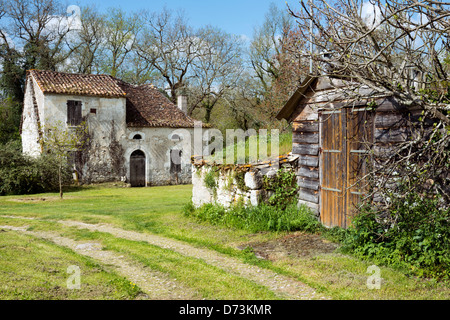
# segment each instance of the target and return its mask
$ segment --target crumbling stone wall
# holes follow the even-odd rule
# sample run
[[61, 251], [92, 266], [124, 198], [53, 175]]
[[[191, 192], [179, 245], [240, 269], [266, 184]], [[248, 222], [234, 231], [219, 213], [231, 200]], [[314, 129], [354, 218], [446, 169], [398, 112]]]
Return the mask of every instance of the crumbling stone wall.
[[236, 204], [241, 203], [247, 206], [256, 206], [263, 202], [267, 201], [272, 195], [273, 191], [264, 189], [264, 177], [270, 178], [276, 176], [278, 169], [289, 170], [296, 173], [298, 157], [283, 156], [276, 160], [279, 166], [274, 166], [274, 161], [270, 161], [256, 164], [236, 165], [217, 165], [193, 159], [192, 179], [193, 191], [192, 202], [196, 208], [206, 203], [216, 203], [225, 207], [229, 207]]

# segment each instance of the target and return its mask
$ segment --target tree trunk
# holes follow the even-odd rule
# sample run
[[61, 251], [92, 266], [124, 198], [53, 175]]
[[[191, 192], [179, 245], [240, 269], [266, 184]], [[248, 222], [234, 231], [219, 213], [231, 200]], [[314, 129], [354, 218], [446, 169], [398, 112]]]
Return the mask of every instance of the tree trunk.
[[58, 170], [59, 185], [60, 197], [62, 200], [63, 198], [62, 184], [61, 169], [61, 165], [60, 167], [59, 165]]
[[209, 106], [205, 107], [205, 109], [206, 111], [204, 121], [207, 123], [209, 123], [211, 118], [212, 107]]

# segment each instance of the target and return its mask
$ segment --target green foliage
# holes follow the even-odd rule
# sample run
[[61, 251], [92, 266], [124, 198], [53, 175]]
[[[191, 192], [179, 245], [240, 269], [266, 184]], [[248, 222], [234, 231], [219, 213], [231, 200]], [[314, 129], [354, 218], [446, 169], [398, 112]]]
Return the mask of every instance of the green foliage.
[[415, 275], [440, 278], [450, 278], [450, 210], [439, 208], [439, 197], [411, 193], [405, 198], [393, 198], [393, 208], [389, 214], [383, 218], [370, 207], [364, 207], [361, 213], [354, 218], [345, 238], [343, 249], [360, 257], [372, 259], [390, 266], [406, 268]]
[[296, 198], [298, 190], [297, 180], [295, 172], [279, 169], [275, 177], [270, 177], [264, 176], [263, 182], [264, 184], [264, 189], [275, 192], [269, 199], [268, 202], [271, 205], [285, 207], [289, 203], [293, 202]]
[[237, 186], [239, 190], [243, 191], [245, 192], [249, 190], [245, 183], [245, 171], [234, 171], [234, 175], [233, 176]]
[[[17, 194], [28, 194], [45, 192], [58, 190], [59, 185], [57, 160], [51, 155], [44, 155], [36, 159], [25, 156], [22, 154], [20, 142], [14, 141], [0, 146], [0, 195]], [[64, 166], [62, 178], [64, 183], [67, 184], [71, 182], [71, 172], [67, 166]]]
[[217, 189], [217, 181], [219, 174], [219, 172], [215, 170], [214, 166], [213, 168], [206, 173], [204, 179], [204, 183], [207, 188], [213, 191], [214, 195], [216, 195]]
[[246, 230], [251, 232], [268, 231], [291, 231], [300, 230], [310, 232], [316, 232], [321, 229], [321, 225], [308, 208], [303, 206], [299, 207], [294, 203], [288, 204], [285, 209], [266, 204], [262, 204], [256, 207], [246, 207], [242, 205], [238, 205], [228, 208], [215, 204], [207, 203], [196, 209], [191, 203], [184, 207], [184, 215], [191, 216], [203, 221], [207, 221], [214, 225], [219, 225]]
[[21, 103], [13, 101], [10, 97], [1, 101], [0, 102], [0, 144], [4, 144], [12, 140], [20, 140], [19, 129], [21, 117]]

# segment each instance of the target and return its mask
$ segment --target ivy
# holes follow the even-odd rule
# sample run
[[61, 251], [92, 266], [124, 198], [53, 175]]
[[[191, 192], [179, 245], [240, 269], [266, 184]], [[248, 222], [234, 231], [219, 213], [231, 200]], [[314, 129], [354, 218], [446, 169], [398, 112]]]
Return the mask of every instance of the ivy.
[[298, 188], [297, 181], [295, 172], [286, 170], [280, 169], [275, 176], [269, 177], [264, 175], [263, 182], [263, 188], [268, 191], [272, 191], [273, 195], [268, 199], [268, 203], [273, 206], [277, 206], [286, 207], [287, 203], [293, 203], [297, 196]]

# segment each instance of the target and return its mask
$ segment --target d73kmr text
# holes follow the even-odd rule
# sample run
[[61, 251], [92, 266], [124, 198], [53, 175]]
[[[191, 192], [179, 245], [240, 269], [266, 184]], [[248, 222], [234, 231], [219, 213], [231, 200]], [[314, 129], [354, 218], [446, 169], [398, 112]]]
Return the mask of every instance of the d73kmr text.
[[271, 314], [271, 306], [269, 305], [224, 305], [224, 309], [223, 311], [225, 315], [228, 314], [242, 314], [240, 315], [249, 314], [260, 314], [262, 315], [267, 314]]

